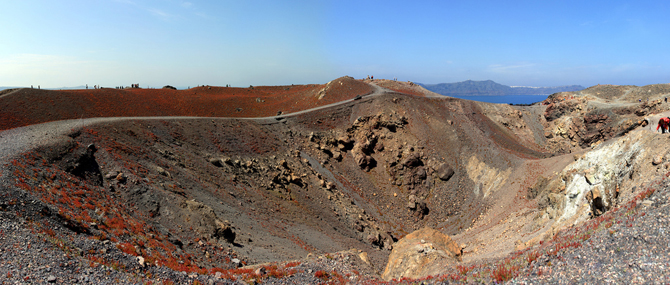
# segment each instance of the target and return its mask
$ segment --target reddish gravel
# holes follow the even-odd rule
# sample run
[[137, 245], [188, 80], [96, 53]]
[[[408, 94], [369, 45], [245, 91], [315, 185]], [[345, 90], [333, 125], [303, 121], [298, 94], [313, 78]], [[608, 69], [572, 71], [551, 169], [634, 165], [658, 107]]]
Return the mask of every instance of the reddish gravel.
[[349, 77], [342, 77], [331, 82], [323, 97], [319, 99], [319, 92], [327, 85], [266, 86], [243, 88], [221, 87], [198, 87], [185, 90], [159, 89], [117, 89], [57, 90], [21, 89], [0, 95], [0, 130], [53, 121], [71, 119], [102, 117], [185, 116], [208, 117], [264, 117], [277, 115], [278, 112], [289, 113], [321, 106], [349, 99], [372, 92], [372, 86]]

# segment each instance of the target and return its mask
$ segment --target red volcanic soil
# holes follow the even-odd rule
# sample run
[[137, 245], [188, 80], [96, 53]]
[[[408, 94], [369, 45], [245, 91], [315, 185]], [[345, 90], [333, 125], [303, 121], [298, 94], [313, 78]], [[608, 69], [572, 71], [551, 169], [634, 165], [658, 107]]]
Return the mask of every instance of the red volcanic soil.
[[185, 90], [159, 89], [114, 89], [58, 90], [20, 89], [12, 92], [0, 93], [0, 130], [59, 120], [100, 117], [186, 116], [205, 117], [257, 117], [276, 116], [278, 112], [289, 113], [304, 110], [354, 98], [359, 95], [370, 94], [373, 90], [372, 86], [349, 77], [341, 77], [326, 84], [318, 85], [264, 86], [244, 88], [222, 87], [198, 87]]

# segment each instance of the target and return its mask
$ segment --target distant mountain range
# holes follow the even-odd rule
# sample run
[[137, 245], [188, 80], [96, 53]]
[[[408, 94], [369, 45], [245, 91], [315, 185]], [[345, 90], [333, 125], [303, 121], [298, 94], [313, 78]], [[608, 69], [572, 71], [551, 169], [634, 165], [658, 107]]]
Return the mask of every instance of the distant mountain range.
[[513, 87], [500, 84], [491, 80], [481, 81], [476, 81], [468, 80], [463, 82], [451, 83], [428, 84], [416, 83], [431, 91], [440, 94], [450, 96], [492, 96], [515, 95], [549, 95], [554, 93], [572, 91], [578, 91], [586, 88], [579, 85], [574, 85], [550, 87]]

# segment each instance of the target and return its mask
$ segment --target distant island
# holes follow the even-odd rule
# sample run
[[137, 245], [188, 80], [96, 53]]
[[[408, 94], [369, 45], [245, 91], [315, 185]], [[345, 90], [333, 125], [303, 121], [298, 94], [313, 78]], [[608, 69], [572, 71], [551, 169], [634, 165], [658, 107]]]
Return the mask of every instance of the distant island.
[[516, 95], [549, 95], [560, 92], [578, 91], [586, 88], [580, 85], [574, 85], [550, 87], [532, 87], [508, 86], [497, 83], [491, 80], [479, 81], [468, 80], [463, 82], [451, 83], [428, 84], [416, 83], [433, 92], [444, 95], [457, 97], [462, 96], [493, 96]]

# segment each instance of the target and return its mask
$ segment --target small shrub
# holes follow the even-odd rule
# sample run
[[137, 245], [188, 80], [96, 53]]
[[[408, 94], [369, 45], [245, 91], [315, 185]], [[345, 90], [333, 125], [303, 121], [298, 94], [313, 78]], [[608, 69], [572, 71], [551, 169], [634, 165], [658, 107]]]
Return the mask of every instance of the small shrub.
[[322, 270], [317, 270], [314, 275], [315, 277], [323, 280], [327, 280], [329, 278], [329, 274], [326, 271]]
[[496, 269], [491, 272], [491, 278], [495, 280], [497, 281], [495, 282], [501, 282], [509, 280], [517, 276], [518, 276], [518, 274], [519, 266], [511, 266], [500, 263], [496, 268]]

